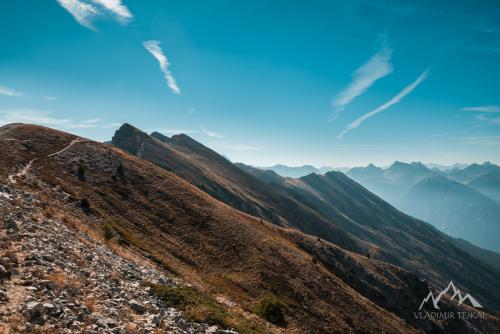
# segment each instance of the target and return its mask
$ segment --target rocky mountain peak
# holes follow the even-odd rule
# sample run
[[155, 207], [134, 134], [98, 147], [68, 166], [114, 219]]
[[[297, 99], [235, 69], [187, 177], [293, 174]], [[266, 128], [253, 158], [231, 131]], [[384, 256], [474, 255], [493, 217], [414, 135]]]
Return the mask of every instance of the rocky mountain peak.
[[152, 132], [150, 136], [164, 143], [168, 143], [172, 140], [170, 138], [166, 136], [159, 132], [155, 131], [156, 132]]

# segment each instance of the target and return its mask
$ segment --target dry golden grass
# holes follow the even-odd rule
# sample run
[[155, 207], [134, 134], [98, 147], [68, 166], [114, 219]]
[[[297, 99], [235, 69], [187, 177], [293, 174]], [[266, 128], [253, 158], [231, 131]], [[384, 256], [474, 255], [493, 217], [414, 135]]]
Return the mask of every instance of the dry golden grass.
[[[313, 333], [350, 332], [354, 329], [363, 332], [412, 333], [416, 330], [379, 304], [370, 301], [373, 291], [368, 287], [376, 286], [375, 292], [384, 293], [386, 276], [395, 278], [390, 284], [404, 292], [405, 284], [412, 284], [414, 279], [403, 270], [364, 258], [337, 248], [327, 242], [318, 242], [298, 232], [291, 233], [245, 214], [215, 199], [184, 180], [146, 161], [137, 159], [119, 150], [97, 143], [89, 142], [74, 147], [56, 159], [37, 160], [36, 177], [52, 189], [56, 186], [70, 190], [73, 198], [64, 203], [69, 225], [72, 219], [77, 220], [76, 228], [88, 228], [96, 240], [102, 241], [98, 231], [99, 223], [113, 221], [114, 232], [128, 241], [127, 251], [134, 251], [156, 263], [165, 270], [174, 270], [204, 294], [210, 295], [214, 291], [238, 303], [244, 312], [251, 312], [263, 297], [273, 294], [286, 304], [285, 317], [287, 324], [286, 333]], [[67, 135], [63, 141], [50, 130], [28, 128], [23, 137], [40, 144], [28, 156], [44, 156], [61, 148], [75, 137]], [[191, 310], [193, 318], [201, 318], [211, 310], [220, 315], [228, 311], [206, 300]], [[70, 163], [76, 158], [86, 161], [86, 182], [78, 180]], [[348, 285], [353, 264], [357, 265], [358, 274], [369, 278], [374, 282], [357, 281], [359, 292]], [[125, 178], [113, 178], [108, 171], [115, 169], [119, 164], [123, 165]], [[82, 197], [88, 199], [91, 210], [83, 211], [79, 202]], [[2, 152], [1, 157], [22, 162], [14, 153]], [[121, 253], [113, 237], [107, 245]], [[270, 327], [267, 331], [278, 334], [282, 330]], [[258, 324], [266, 324], [262, 318], [255, 316]], [[409, 299], [418, 297], [409, 289]], [[5, 165], [4, 159], [0, 158], [0, 166]], [[332, 256], [329, 252], [330, 248], [336, 250]], [[318, 263], [312, 263], [312, 254]]]
[[84, 285], [83, 280], [81, 277], [73, 276], [68, 276], [67, 274], [60, 272], [55, 272], [46, 276], [46, 278], [54, 284], [54, 288], [58, 289], [59, 290], [64, 289], [69, 287], [77, 289], [81, 289]]

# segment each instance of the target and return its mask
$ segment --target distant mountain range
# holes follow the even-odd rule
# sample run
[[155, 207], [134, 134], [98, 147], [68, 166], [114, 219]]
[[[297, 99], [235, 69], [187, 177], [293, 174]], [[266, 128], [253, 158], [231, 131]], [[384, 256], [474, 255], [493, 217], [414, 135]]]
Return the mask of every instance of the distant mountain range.
[[[312, 173], [323, 174], [330, 171], [337, 170], [333, 168], [326, 166], [317, 168], [311, 165], [295, 166], [289, 166], [281, 164], [277, 164], [270, 167], [257, 167], [260, 169], [269, 170], [273, 171], [281, 176], [288, 177], [298, 178]], [[339, 168], [346, 171], [350, 168]]]
[[457, 167], [443, 170], [431, 169], [419, 162], [409, 163], [396, 162], [391, 166], [384, 169], [371, 164], [365, 167], [353, 168], [347, 172], [349, 176], [402, 211], [415, 217], [429, 222], [447, 234], [467, 240], [478, 246], [495, 251], [500, 253], [500, 244], [497, 239], [500, 234], [500, 167], [488, 162], [481, 165], [473, 164], [461, 169]]
[[[325, 166], [317, 168], [311, 165], [295, 166], [289, 166], [282, 164], [277, 164], [269, 167], [257, 167], [257, 168], [266, 170], [270, 170], [275, 172], [281, 176], [288, 177], [298, 178], [313, 173], [320, 174], [324, 174], [330, 171], [348, 172], [352, 167], [333, 167]], [[452, 170], [463, 169], [467, 167], [467, 164], [457, 163], [450, 165], [445, 165], [430, 163], [425, 165], [430, 169], [441, 171], [447, 171]]]
[[424, 164], [429, 168], [431, 169], [435, 169], [439, 170], [444, 171], [455, 169], [463, 169], [467, 167], [468, 165], [469, 164], [459, 163], [455, 163], [451, 165], [445, 165], [433, 163], [428, 163]]

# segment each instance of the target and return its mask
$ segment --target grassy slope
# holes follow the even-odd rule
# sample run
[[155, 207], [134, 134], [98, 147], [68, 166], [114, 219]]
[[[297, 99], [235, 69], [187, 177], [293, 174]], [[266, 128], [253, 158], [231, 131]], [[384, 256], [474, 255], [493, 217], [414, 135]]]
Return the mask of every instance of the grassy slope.
[[[399, 268], [345, 251], [325, 241], [291, 230], [284, 229], [242, 213], [215, 199], [171, 173], [109, 146], [93, 142], [80, 143], [56, 158], [44, 158], [49, 154], [59, 150], [72, 140], [72, 136], [44, 128], [28, 126], [17, 126], [8, 131], [0, 130], [0, 178], [4, 179], [34, 156], [41, 157], [33, 164], [26, 186], [39, 191], [58, 188], [71, 196], [66, 201], [49, 196], [47, 200], [91, 228], [98, 229], [104, 224], [110, 225], [121, 244], [155, 260], [159, 264], [213, 295], [222, 295], [236, 302], [247, 312], [253, 311], [259, 302], [271, 294], [276, 295], [285, 303], [288, 323], [287, 333], [320, 333], [340, 331], [348, 333], [355, 331], [399, 333], [416, 331], [390, 312], [403, 316], [416, 308], [422, 296], [421, 282], [413, 275]], [[498, 324], [498, 318], [468, 324], [486, 331], [493, 331]], [[427, 330], [449, 323], [427, 323], [413, 324]], [[86, 214], [79, 205], [84, 197], [91, 204], [91, 212]], [[85, 166], [85, 181], [79, 180], [76, 174], [79, 165]], [[116, 171], [121, 162], [125, 174], [121, 177]], [[32, 148], [23, 151], [27, 144]]]

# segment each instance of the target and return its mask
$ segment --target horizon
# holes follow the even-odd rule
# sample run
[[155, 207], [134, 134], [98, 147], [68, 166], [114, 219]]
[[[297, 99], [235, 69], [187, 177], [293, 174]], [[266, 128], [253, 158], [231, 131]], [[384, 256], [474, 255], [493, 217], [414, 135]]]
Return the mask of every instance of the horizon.
[[[285, 6], [278, 2], [235, 3], [223, 0], [205, 3], [167, 1], [146, 3], [135, 0], [118, 1], [108, 6], [93, 4], [92, 11], [77, 10], [66, 1], [32, 1], [6, 3], [0, 17], [2, 43], [0, 48], [0, 125], [19, 121], [52, 127], [98, 141], [110, 140], [115, 130], [125, 121], [149, 133], [157, 131], [169, 136], [176, 133], [184, 133], [234, 161], [256, 166], [283, 164], [288, 166], [353, 167], [369, 165], [386, 166], [398, 161], [446, 165], [490, 162], [500, 165], [500, 101], [497, 90], [500, 73], [500, 5], [492, 0], [478, 3], [386, 2], [342, 1], [304, 3], [292, 2]], [[273, 14], [282, 11], [279, 19]]]
[[[378, 164], [370, 162], [365, 165], [351, 165], [353, 166], [343, 165], [336, 166], [332, 165], [315, 165], [308, 163], [296, 165], [291, 165], [279, 162], [267, 165], [257, 165], [249, 164], [239, 161], [234, 161], [225, 155], [213, 150], [217, 153], [234, 163], [241, 163], [261, 169], [264, 169], [272, 167], [280, 166], [292, 168], [298, 168], [310, 166], [316, 169], [326, 168], [341, 169], [346, 168], [367, 167], [370, 165], [384, 169], [390, 168], [393, 164], [398, 163], [410, 164], [417, 163], [421, 163], [430, 169], [434, 166], [429, 165], [438, 165], [441, 167], [452, 167], [455, 165], [464, 165], [469, 166], [474, 164], [483, 165], [493, 163], [489, 160], [485, 161], [475, 161], [470, 163], [460, 162], [456, 162], [449, 164], [442, 164], [434, 162], [412, 161], [395, 160], [387, 164]], [[196, 140], [196, 139], [189, 135], [184, 133], [176, 133], [168, 136], [158, 131], [149, 131], [151, 132], [143, 131], [150, 136], [153, 132], [157, 132], [170, 138], [177, 135], [183, 135]], [[102, 141], [86, 138], [99, 142], [105, 143], [112, 140], [110, 138]], [[17, 123], [25, 124], [40, 125], [44, 126], [43, 124], [25, 123], [19, 122]], [[5, 125], [14, 124], [16, 123], [9, 123], [5, 124], [0, 124], [0, 128]], [[206, 145], [201, 141], [197, 141], [201, 144]], [[132, 123], [128, 125], [135, 127]]]

